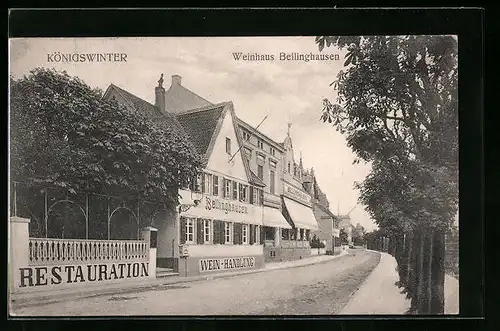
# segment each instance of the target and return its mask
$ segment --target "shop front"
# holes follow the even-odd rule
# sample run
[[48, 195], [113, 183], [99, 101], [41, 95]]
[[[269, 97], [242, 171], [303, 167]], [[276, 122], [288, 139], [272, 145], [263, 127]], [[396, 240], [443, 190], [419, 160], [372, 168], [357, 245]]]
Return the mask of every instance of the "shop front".
[[285, 182], [284, 183], [284, 193], [282, 197], [283, 209], [283, 214], [288, 223], [293, 224], [292, 229], [283, 230], [281, 243], [282, 259], [287, 260], [300, 259], [303, 257], [311, 255], [310, 240], [312, 231], [317, 231], [319, 228], [312, 209], [311, 200], [310, 196], [303, 191]]
[[281, 248], [282, 237], [283, 233], [292, 230], [292, 226], [287, 222], [279, 208], [275, 208], [267, 206], [264, 206], [264, 211], [263, 222], [265, 238], [264, 245], [264, 254], [266, 262], [277, 261], [282, 261], [283, 259]]
[[261, 240], [263, 208], [257, 199], [249, 199], [249, 193], [254, 196], [253, 191], [259, 190], [246, 184], [218, 176], [214, 176], [220, 178], [220, 185], [223, 189], [220, 195], [204, 194], [190, 207], [181, 209], [179, 215], [179, 233], [178, 270], [180, 276], [186, 276], [262, 268], [264, 264], [263, 247]]

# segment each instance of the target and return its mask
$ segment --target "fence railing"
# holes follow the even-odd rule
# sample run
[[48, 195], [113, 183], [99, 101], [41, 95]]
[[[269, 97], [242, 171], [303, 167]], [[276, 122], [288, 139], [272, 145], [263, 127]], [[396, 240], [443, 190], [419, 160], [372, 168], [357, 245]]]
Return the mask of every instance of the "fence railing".
[[149, 257], [149, 243], [141, 240], [96, 240], [74, 239], [29, 238], [29, 261], [31, 265], [39, 265], [93, 263], [104, 263], [122, 261], [148, 261]]
[[296, 240], [282, 240], [281, 243], [281, 247], [284, 248], [306, 248], [310, 247], [310, 243], [308, 241]]

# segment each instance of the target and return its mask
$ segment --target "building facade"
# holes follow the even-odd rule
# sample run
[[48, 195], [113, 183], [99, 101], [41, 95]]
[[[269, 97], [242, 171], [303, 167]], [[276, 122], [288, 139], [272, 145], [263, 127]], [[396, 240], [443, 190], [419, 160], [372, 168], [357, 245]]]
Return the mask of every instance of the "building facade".
[[289, 129], [284, 142], [278, 143], [236, 116], [232, 102], [212, 103], [184, 87], [180, 76], [174, 74], [170, 88], [166, 92], [162, 85], [163, 75], [155, 89], [155, 105], [151, 104], [114, 85], [107, 90], [104, 97], [113, 98], [134, 110], [163, 115], [157, 117], [191, 141], [203, 159], [203, 171], [189, 183], [183, 183], [179, 190], [179, 207], [161, 213], [155, 218], [152, 226], [157, 229], [157, 267], [186, 276], [239, 269], [260, 268], [265, 262], [298, 259], [311, 255], [310, 241], [313, 232], [333, 234], [333, 225], [326, 231], [321, 231], [328, 222], [319, 215], [322, 209], [315, 207], [318, 199], [307, 188], [307, 172], [303, 169], [302, 158], [296, 163]]

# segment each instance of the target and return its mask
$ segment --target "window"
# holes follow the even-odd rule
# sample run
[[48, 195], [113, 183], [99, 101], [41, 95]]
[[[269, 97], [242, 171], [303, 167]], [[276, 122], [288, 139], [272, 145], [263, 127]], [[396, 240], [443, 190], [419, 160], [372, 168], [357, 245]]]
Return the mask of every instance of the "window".
[[202, 174], [198, 174], [195, 179], [194, 184], [194, 191], [197, 192], [201, 192], [202, 186]]
[[270, 149], [270, 153], [272, 156], [276, 156], [275, 155], [276, 150], [272, 147]]
[[258, 165], [257, 168], [257, 176], [261, 179], [263, 179], [263, 167], [262, 165]]
[[242, 226], [242, 244], [246, 245], [247, 243], [248, 245], [248, 225], [244, 224]]
[[291, 171], [291, 165], [289, 161], [288, 163], [288, 173], [292, 172]]
[[231, 140], [230, 138], [226, 138], [226, 153], [230, 155], [231, 155]]
[[233, 190], [232, 199], [237, 200], [238, 200], [238, 184], [237, 182], [233, 182]]
[[239, 195], [240, 201], [247, 202], [248, 202], [248, 186], [243, 184], [239, 184]]
[[212, 175], [210, 174], [204, 174], [204, 180], [203, 185], [204, 183], [204, 188], [203, 192], [206, 193], [211, 194], [213, 190], [212, 186], [213, 184], [212, 179]]
[[265, 156], [259, 153], [257, 155], [257, 164], [264, 165], [265, 163]]
[[247, 142], [250, 138], [250, 134], [247, 132], [243, 130], [243, 134], [242, 132], [244, 142]]
[[273, 194], [275, 193], [275, 171], [271, 170], [270, 171], [270, 193]]
[[259, 148], [263, 149], [264, 147], [264, 145], [262, 141], [260, 140], [258, 140], [257, 144], [258, 148]]
[[210, 243], [212, 240], [212, 221], [207, 219], [205, 219], [204, 222], [204, 242], [206, 243]]
[[193, 243], [194, 241], [194, 228], [195, 220], [191, 218], [187, 218], [186, 221], [186, 243]]
[[252, 156], [252, 150], [250, 148], [246, 147], [245, 148], [245, 154], [248, 160], [251, 160]]
[[259, 190], [257, 188], [253, 188], [253, 201], [252, 199], [253, 204], [257, 204], [258, 206], [259, 202], [258, 204], [259, 198]]
[[226, 198], [230, 198], [231, 194], [231, 182], [230, 180], [224, 179], [225, 186], [224, 197]]
[[219, 194], [219, 177], [215, 175], [213, 175], [213, 194], [214, 196], [218, 196]]
[[225, 222], [224, 225], [225, 243], [227, 244], [232, 243], [233, 239], [233, 224], [229, 222]]
[[297, 174], [297, 167], [294, 163], [294, 176], [298, 175]]

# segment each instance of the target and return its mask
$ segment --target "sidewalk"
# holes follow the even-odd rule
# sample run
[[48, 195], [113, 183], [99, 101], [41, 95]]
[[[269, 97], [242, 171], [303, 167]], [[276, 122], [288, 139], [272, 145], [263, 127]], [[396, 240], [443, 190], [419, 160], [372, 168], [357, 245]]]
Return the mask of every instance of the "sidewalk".
[[356, 292], [346, 306], [338, 313], [344, 315], [376, 315], [380, 314], [391, 315], [397, 315], [404, 314], [410, 307], [410, 300], [406, 299], [405, 295], [400, 293], [400, 289], [395, 284], [399, 279], [396, 269], [397, 263], [394, 257], [386, 253], [380, 253], [381, 257], [379, 263]]
[[[396, 270], [397, 263], [394, 257], [386, 253], [380, 253], [381, 257], [380, 262], [355, 293], [350, 301], [339, 314], [352, 315], [363, 315], [367, 314], [372, 315], [395, 315], [404, 314], [410, 307], [410, 301], [405, 295], [400, 293], [402, 291], [394, 284], [400, 279]], [[445, 314], [458, 314], [459, 302], [459, 284], [458, 280], [446, 274], [444, 287], [445, 301]]]
[[459, 280], [449, 275], [445, 275], [444, 289], [445, 299], [445, 303], [444, 314], [459, 314]]
[[221, 273], [217, 274], [193, 276], [187, 277], [174, 276], [162, 278], [114, 283], [109, 282], [104, 284], [83, 288], [66, 289], [57, 291], [53, 289], [46, 291], [16, 294], [11, 296], [13, 304], [19, 307], [53, 303], [67, 300], [71, 300], [101, 296], [105, 295], [133, 293], [150, 290], [162, 286], [222, 278], [226, 278], [241, 275], [257, 273], [275, 270], [292, 268], [327, 262], [347, 254], [347, 251], [343, 251], [339, 254], [335, 255], [323, 255], [313, 256], [299, 260], [282, 262], [275, 262], [267, 263], [262, 269], [258, 269]]

